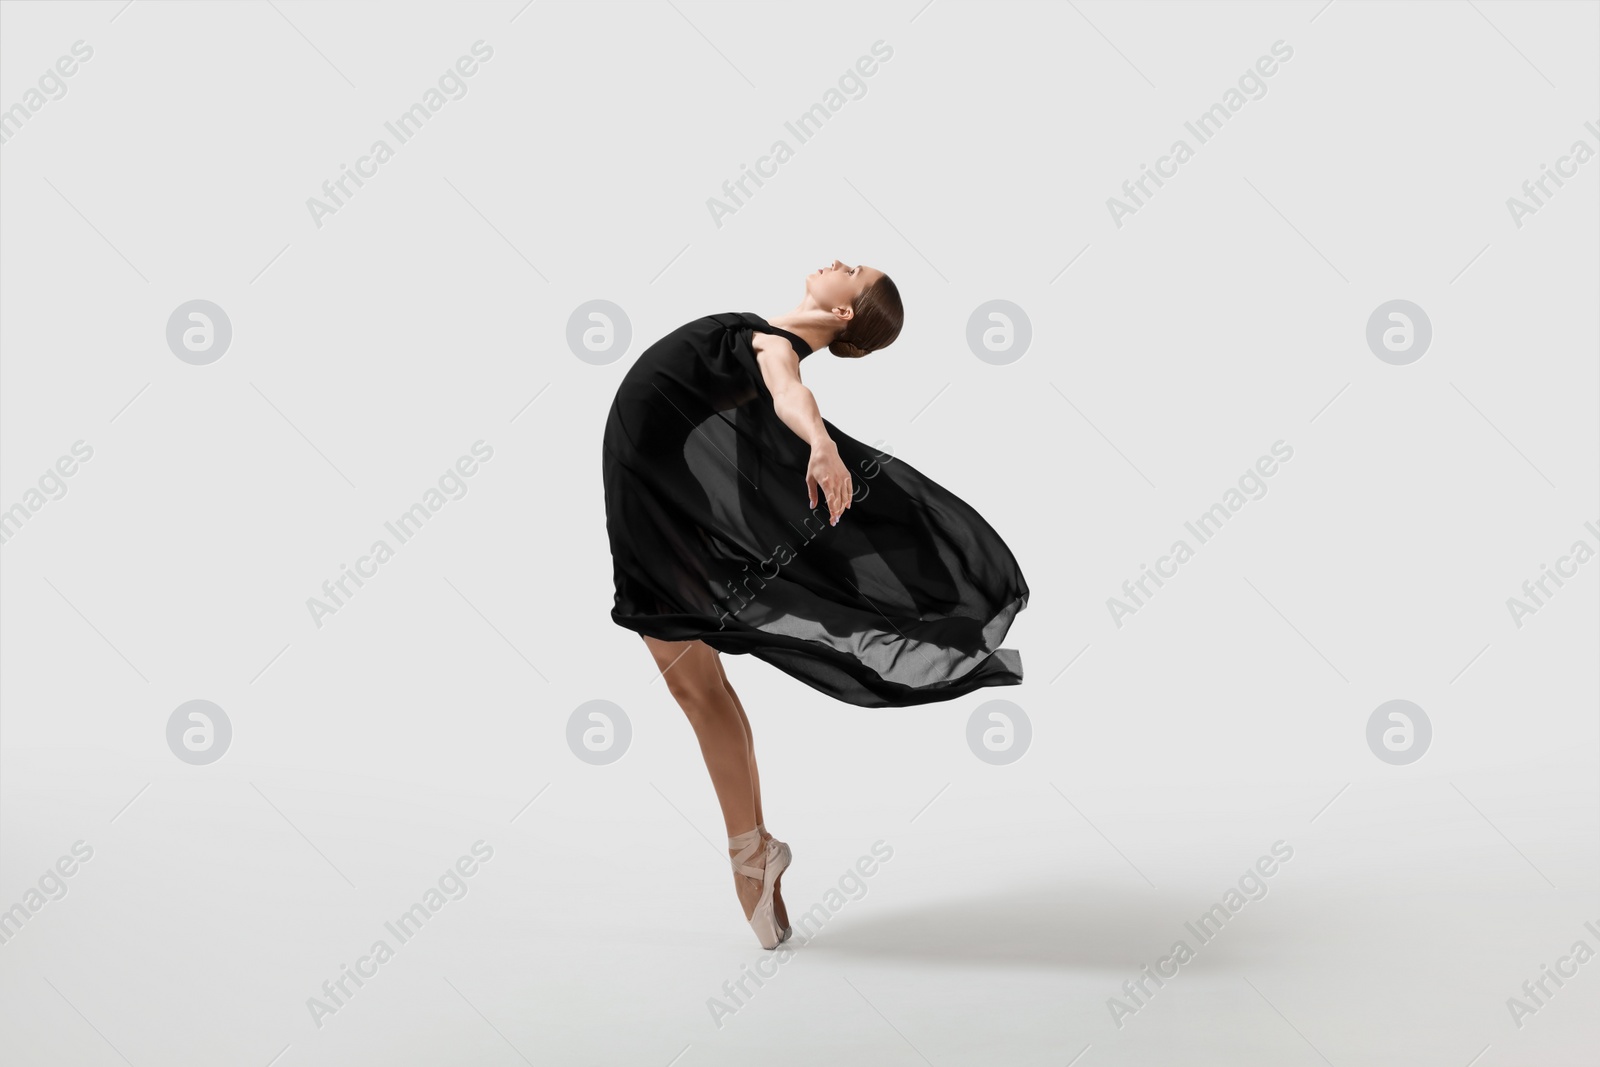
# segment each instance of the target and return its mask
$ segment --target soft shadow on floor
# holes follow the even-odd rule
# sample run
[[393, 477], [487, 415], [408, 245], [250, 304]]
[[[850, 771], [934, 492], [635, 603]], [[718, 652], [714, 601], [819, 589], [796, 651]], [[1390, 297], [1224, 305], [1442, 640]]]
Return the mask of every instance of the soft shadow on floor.
[[1179, 938], [1212, 964], [1242, 963], [1270, 955], [1271, 927], [1247, 905], [1206, 942], [1183, 924], [1197, 922], [1205, 906], [1190, 895], [1169, 897], [1145, 887], [1114, 892], [1104, 885], [1065, 882], [953, 899], [891, 911], [875, 907], [872, 894], [847, 904], [821, 923], [805, 923], [799, 901], [790, 901], [790, 919], [797, 951], [835, 957], [869, 957], [880, 960], [965, 966], [1036, 967], [1051, 969], [1103, 968], [1130, 973], [1168, 953]]

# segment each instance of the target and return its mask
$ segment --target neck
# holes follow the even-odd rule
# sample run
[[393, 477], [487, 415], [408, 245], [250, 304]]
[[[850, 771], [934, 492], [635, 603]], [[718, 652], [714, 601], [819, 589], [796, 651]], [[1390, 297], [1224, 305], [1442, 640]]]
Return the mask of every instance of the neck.
[[839, 330], [831, 316], [819, 308], [809, 308], [803, 304], [790, 312], [765, 319], [770, 323], [800, 336], [815, 352], [823, 350], [837, 338]]

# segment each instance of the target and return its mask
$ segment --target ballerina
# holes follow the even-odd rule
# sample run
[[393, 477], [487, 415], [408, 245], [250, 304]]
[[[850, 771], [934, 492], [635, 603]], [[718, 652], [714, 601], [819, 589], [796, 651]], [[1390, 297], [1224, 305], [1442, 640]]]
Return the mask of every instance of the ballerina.
[[862, 445], [825, 420], [800, 374], [801, 361], [822, 347], [844, 358], [860, 358], [891, 344], [901, 332], [904, 310], [897, 286], [882, 270], [834, 261], [806, 276], [804, 296], [792, 311], [769, 320], [748, 312], [712, 314], [686, 323], [647, 348], [625, 374], [608, 415], [602, 448], [607, 527], [613, 559], [613, 622], [641, 634], [670, 691], [694, 729], [723, 814], [739, 900], [763, 948], [774, 948], [791, 934], [780, 891], [793, 851], [765, 829], [750, 721], [722, 666], [721, 653], [753, 655], [834, 699], [864, 707], [898, 707], [950, 700], [982, 687], [1020, 684], [1023, 672], [1017, 651], [998, 646], [1029, 595], [1020, 567], [999, 534], [968, 504], [903, 461]]

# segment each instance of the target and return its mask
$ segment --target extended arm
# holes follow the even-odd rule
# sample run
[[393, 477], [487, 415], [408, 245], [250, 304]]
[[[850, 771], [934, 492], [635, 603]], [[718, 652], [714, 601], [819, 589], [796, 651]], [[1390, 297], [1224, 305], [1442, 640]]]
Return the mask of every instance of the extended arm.
[[830, 524], [836, 524], [853, 499], [853, 483], [825, 426], [813, 394], [800, 380], [799, 357], [787, 339], [773, 335], [756, 333], [751, 339], [764, 382], [773, 398], [775, 412], [783, 423], [811, 448], [807, 474], [808, 501], [812, 508], [817, 506], [817, 489], [821, 488], [830, 513]]

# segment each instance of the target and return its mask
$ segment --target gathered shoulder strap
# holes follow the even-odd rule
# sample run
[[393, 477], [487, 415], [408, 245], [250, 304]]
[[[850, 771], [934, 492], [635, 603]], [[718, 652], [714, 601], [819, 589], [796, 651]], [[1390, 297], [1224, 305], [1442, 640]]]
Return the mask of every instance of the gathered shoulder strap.
[[782, 336], [789, 340], [794, 347], [797, 353], [802, 359], [813, 352], [811, 346], [802, 338], [790, 331], [773, 325], [754, 313], [743, 313], [749, 321], [752, 328], [757, 332], [769, 333]]

